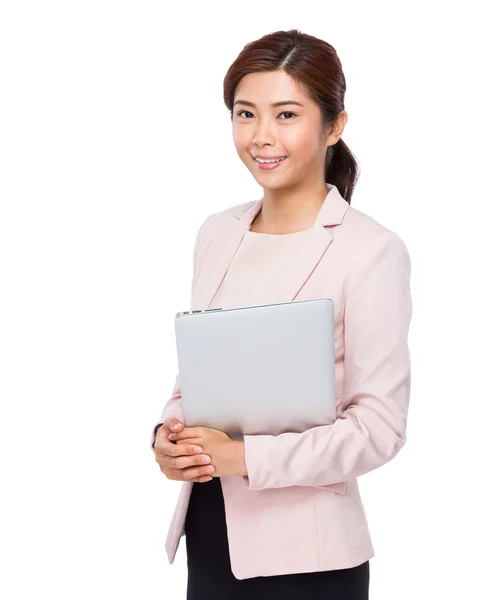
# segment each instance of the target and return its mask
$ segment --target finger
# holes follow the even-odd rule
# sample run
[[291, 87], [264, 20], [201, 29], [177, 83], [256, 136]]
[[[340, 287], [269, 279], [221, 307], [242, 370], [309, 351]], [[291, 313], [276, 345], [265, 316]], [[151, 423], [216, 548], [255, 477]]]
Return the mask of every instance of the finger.
[[211, 477], [215, 470], [215, 468], [213, 465], [203, 466], [191, 467], [177, 471], [182, 480], [187, 481], [193, 480], [194, 478], [206, 476], [210, 475]]
[[155, 450], [160, 447], [161, 442], [168, 441], [168, 437], [174, 427], [183, 428], [183, 424], [179, 420], [175, 418], [171, 418], [164, 422], [162, 426], [159, 427], [156, 433], [154, 446]]
[[203, 475], [205, 476], [200, 476], [193, 479], [190, 479], [186, 480], [186, 481], [194, 483], [201, 483], [209, 481], [213, 479], [213, 476], [211, 475]]
[[199, 438], [186, 438], [188, 439], [183, 439], [173, 442], [169, 442], [178, 445], [196, 444], [200, 445], [201, 443], [201, 439]]
[[174, 417], [169, 419], [165, 421], [162, 427], [167, 431], [167, 434], [171, 432], [172, 431], [179, 432], [183, 430], [184, 426], [184, 424], [178, 419]]
[[159, 446], [161, 452], [168, 456], [172, 457], [192, 455], [202, 454], [203, 450], [202, 447], [192, 443], [177, 444], [170, 442], [162, 442]]
[[170, 467], [177, 470], [184, 470], [190, 467], [204, 467], [209, 465], [211, 461], [211, 457], [206, 454], [200, 454], [202, 455], [188, 456], [181, 456], [168, 459]]
[[199, 427], [184, 427], [183, 431], [177, 432], [173, 432], [167, 437], [172, 441], [176, 441], [182, 439], [200, 437]]

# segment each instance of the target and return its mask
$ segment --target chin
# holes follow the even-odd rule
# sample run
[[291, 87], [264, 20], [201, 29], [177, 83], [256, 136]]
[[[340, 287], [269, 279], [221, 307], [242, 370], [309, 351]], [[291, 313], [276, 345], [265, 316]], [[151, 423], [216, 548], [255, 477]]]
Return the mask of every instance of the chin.
[[282, 181], [276, 182], [261, 181], [258, 179], [256, 179], [257, 183], [262, 187], [265, 189], [273, 191], [281, 190], [289, 187], [287, 182]]

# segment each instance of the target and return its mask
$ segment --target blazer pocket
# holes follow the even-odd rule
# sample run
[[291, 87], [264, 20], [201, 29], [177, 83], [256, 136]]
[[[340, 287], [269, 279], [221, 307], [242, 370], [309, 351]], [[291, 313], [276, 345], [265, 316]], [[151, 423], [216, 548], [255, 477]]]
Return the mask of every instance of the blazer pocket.
[[347, 492], [347, 482], [345, 481], [343, 482], [339, 482], [332, 484], [321, 486], [315, 486], [316, 488], [330, 491], [341, 494], [346, 494]]

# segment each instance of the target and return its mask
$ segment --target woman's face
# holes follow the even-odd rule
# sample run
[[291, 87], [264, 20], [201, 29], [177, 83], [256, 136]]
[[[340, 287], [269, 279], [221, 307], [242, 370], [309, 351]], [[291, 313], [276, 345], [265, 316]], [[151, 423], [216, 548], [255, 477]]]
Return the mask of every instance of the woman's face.
[[[247, 74], [240, 82], [236, 90], [233, 108], [233, 137], [238, 155], [260, 185], [268, 189], [280, 189], [314, 181], [323, 182], [326, 148], [319, 107], [292, 78], [282, 71]], [[287, 157], [274, 168], [269, 169], [259, 166], [256, 157], [269, 158]], [[273, 106], [274, 102], [282, 105]]]

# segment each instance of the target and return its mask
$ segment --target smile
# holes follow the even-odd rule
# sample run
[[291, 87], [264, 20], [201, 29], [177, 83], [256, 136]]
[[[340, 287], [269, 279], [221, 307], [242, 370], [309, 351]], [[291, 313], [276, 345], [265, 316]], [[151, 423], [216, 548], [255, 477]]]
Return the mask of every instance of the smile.
[[281, 165], [285, 161], [287, 157], [286, 156], [278, 159], [270, 159], [266, 160], [258, 159], [254, 157], [253, 158], [257, 164], [259, 169], [264, 170], [273, 170]]

